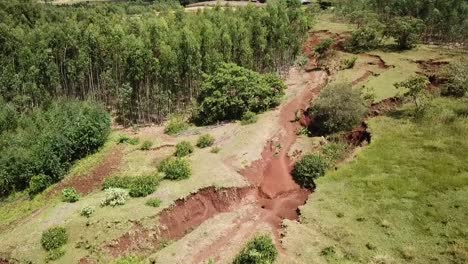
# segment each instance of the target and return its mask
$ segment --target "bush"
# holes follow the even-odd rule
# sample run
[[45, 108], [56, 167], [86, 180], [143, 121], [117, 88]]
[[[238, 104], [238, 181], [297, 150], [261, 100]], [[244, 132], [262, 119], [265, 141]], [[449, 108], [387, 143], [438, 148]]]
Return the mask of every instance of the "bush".
[[48, 251], [52, 250], [57, 249], [64, 245], [68, 242], [68, 235], [65, 228], [61, 227], [53, 227], [43, 232], [41, 240], [41, 244], [44, 249]]
[[256, 114], [250, 111], [248, 111], [244, 113], [241, 119], [241, 125], [246, 125], [256, 123], [258, 118]]
[[79, 200], [80, 198], [79, 194], [77, 192], [74, 188], [70, 187], [71, 188], [66, 188], [62, 190], [62, 201], [65, 202], [73, 203]]
[[165, 174], [165, 178], [172, 180], [180, 180], [184, 179], [189, 178], [191, 174], [191, 170], [190, 165], [188, 161], [182, 158], [169, 158], [162, 161], [159, 167], [159, 171]]
[[331, 39], [323, 39], [315, 48], [315, 53], [320, 57], [324, 57], [330, 49], [333, 44], [333, 40]]
[[133, 178], [135, 177], [123, 176], [116, 176], [114, 177], [106, 178], [103, 185], [103, 189], [114, 188], [129, 189], [133, 181]]
[[89, 218], [95, 211], [95, 209], [94, 208], [90, 206], [85, 206], [87, 207], [82, 208], [80, 214], [82, 216]]
[[43, 191], [51, 184], [52, 180], [49, 176], [42, 174], [38, 175], [33, 176], [29, 182], [29, 187], [28, 192], [30, 196], [33, 196]]
[[341, 62], [342, 67], [341, 65], [342, 70], [343, 69], [349, 69], [353, 68], [357, 59], [356, 55], [355, 57], [354, 55], [353, 57], [345, 59], [344, 58]]
[[130, 186], [129, 193], [130, 197], [144, 197], [154, 192], [158, 182], [157, 178], [156, 178], [152, 176], [144, 176], [140, 177], [134, 177], [134, 178]]
[[226, 63], [218, 67], [215, 73], [206, 77], [202, 85], [200, 94], [198, 98], [199, 109], [196, 121], [201, 124], [211, 124], [225, 120], [238, 120], [248, 111], [259, 113], [267, 110], [278, 105], [282, 96], [285, 85], [279, 78], [271, 74], [263, 75], [253, 71], [236, 65], [231, 63]]
[[345, 45], [345, 49], [350, 52], [355, 53], [365, 52], [376, 49], [379, 46], [381, 35], [377, 30], [371, 27], [364, 27], [353, 31], [351, 37], [346, 41]]
[[427, 90], [427, 86], [429, 83], [428, 79], [424, 76], [417, 75], [409, 78], [407, 80], [394, 84], [395, 87], [404, 91], [404, 95], [410, 98], [415, 106], [416, 113], [421, 113], [429, 103], [431, 98], [429, 93]]
[[151, 198], [153, 199], [149, 199], [145, 204], [152, 207], [159, 207], [161, 203], [161, 200], [157, 198]]
[[54, 249], [47, 252], [46, 258], [46, 262], [58, 260], [60, 258], [64, 255], [65, 255], [65, 250], [61, 248], [56, 248], [58, 249]]
[[183, 141], [175, 145], [176, 149], [174, 155], [178, 157], [182, 157], [187, 156], [194, 152], [194, 148], [192, 144], [190, 142], [186, 141]]
[[209, 134], [205, 134], [201, 136], [200, 136], [197, 141], [196, 146], [200, 148], [205, 148], [213, 145], [215, 141], [215, 138]]
[[347, 150], [348, 145], [344, 143], [340, 142], [329, 142], [322, 148], [321, 152], [326, 161], [330, 164], [330, 165], [343, 158], [343, 157]]
[[129, 256], [121, 258], [114, 263], [116, 264], [139, 264], [143, 263], [140, 259], [140, 258], [133, 256]]
[[353, 90], [350, 84], [336, 84], [327, 86], [313, 103], [310, 109], [310, 115], [314, 117], [316, 129], [321, 133], [327, 134], [342, 131], [350, 130], [361, 121], [367, 111], [367, 108], [359, 90]]
[[278, 252], [271, 238], [265, 234], [261, 236], [257, 236], [252, 240], [247, 243], [247, 244], [236, 257], [233, 262], [235, 264], [249, 264], [253, 263], [264, 264], [273, 264], [278, 256]]
[[139, 140], [140, 142], [139, 138], [131, 138], [126, 142], [131, 145], [135, 145], [139, 144]]
[[448, 80], [447, 84], [443, 88], [442, 94], [448, 96], [461, 97], [465, 96], [468, 92], [468, 59], [463, 59], [456, 61], [447, 66], [444, 70], [445, 75]]
[[316, 155], [308, 154], [310, 155], [306, 155], [298, 161], [296, 163], [293, 168], [292, 175], [294, 179], [299, 185], [303, 187], [311, 190], [315, 189], [315, 179], [324, 175], [328, 166], [327, 162], [321, 157]]
[[216, 146], [212, 148], [210, 152], [215, 154], [220, 152], [221, 148]]
[[120, 135], [118, 139], [117, 140], [118, 143], [121, 144], [128, 143], [130, 139], [131, 138], [126, 135]]
[[118, 205], [124, 205], [126, 201], [128, 194], [126, 190], [119, 188], [110, 188], [105, 190], [106, 194], [105, 198], [101, 201], [101, 206], [110, 206], [114, 207]]
[[143, 141], [140, 147], [140, 150], [146, 151], [147, 150], [151, 149], [151, 148], [153, 144], [151, 141], [147, 140], [146, 140], [144, 141]]
[[168, 122], [165, 128], [164, 132], [169, 135], [175, 135], [179, 134], [184, 131], [188, 129], [189, 126], [187, 122], [186, 123], [182, 117], [175, 116], [177, 117], [172, 117]]
[[398, 49], [411, 49], [418, 40], [420, 35], [424, 29], [424, 22], [420, 19], [414, 17], [408, 16], [403, 17], [396, 17], [390, 20], [386, 26], [386, 35], [392, 37], [396, 40]]

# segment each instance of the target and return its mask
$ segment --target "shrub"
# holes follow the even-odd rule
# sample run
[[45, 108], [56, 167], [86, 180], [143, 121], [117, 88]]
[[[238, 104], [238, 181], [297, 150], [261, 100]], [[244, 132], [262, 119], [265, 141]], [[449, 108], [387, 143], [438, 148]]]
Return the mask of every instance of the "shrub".
[[169, 158], [162, 161], [159, 167], [159, 171], [165, 174], [165, 178], [172, 180], [180, 180], [184, 179], [189, 178], [191, 174], [191, 170], [190, 165], [188, 161], [182, 158]]
[[316, 54], [320, 57], [324, 57], [330, 49], [333, 44], [333, 40], [331, 39], [324, 39], [316, 46], [314, 50]]
[[356, 55], [355, 57], [354, 55], [353, 57], [345, 59], [344, 58], [341, 62], [342, 67], [341, 65], [342, 70], [343, 69], [349, 69], [353, 68], [357, 59]]
[[386, 35], [392, 37], [396, 40], [398, 49], [411, 49], [418, 40], [420, 35], [424, 29], [424, 22], [420, 19], [410, 16], [403, 17], [396, 17], [390, 20], [386, 26]]
[[68, 188], [64, 188], [62, 191], [62, 201], [65, 202], [73, 203], [79, 200], [80, 198], [80, 197], [76, 190], [72, 187]]
[[425, 76], [421, 76], [417, 75], [419, 76], [414, 76], [404, 81], [394, 84], [397, 89], [402, 89], [405, 96], [410, 97], [415, 106], [416, 112], [420, 113], [428, 104], [430, 100], [430, 95], [426, 88], [429, 82]]
[[152, 176], [145, 176], [141, 177], [134, 177], [134, 178], [130, 186], [129, 193], [130, 197], [144, 197], [154, 192], [158, 182], [157, 178], [156, 178]]
[[135, 177], [123, 176], [116, 176], [114, 177], [106, 178], [103, 185], [103, 189], [114, 188], [129, 189], [133, 181], [133, 178]]
[[213, 145], [215, 141], [215, 138], [209, 134], [205, 134], [201, 136], [200, 136], [197, 141], [196, 146], [200, 148], [205, 148]]
[[250, 111], [248, 111], [244, 113], [241, 119], [241, 125], [246, 125], [256, 123], [258, 118], [256, 114]]
[[51, 184], [52, 180], [49, 176], [42, 174], [38, 175], [33, 176], [29, 182], [29, 188], [28, 192], [30, 196], [33, 196], [43, 191]]
[[117, 140], [117, 141], [119, 144], [128, 143], [130, 139], [131, 138], [126, 135], [120, 135], [118, 139]]
[[283, 94], [284, 86], [283, 82], [277, 77], [271, 74], [263, 75], [253, 71], [236, 65], [231, 63], [224, 63], [213, 74], [206, 77], [202, 85], [200, 94], [198, 98], [199, 108], [197, 119], [197, 123], [204, 124], [211, 124], [225, 120], [239, 120], [245, 112], [250, 111], [256, 113], [260, 113], [278, 105]]
[[177, 117], [172, 117], [168, 122], [165, 128], [164, 132], [169, 135], [175, 135], [179, 134], [184, 131], [188, 129], [189, 125], [186, 123], [182, 117], [175, 116]]
[[328, 166], [327, 162], [319, 156], [310, 154], [306, 155], [298, 161], [296, 163], [293, 168], [292, 175], [295, 181], [301, 186], [312, 190], [315, 189], [315, 179], [324, 175]]
[[127, 143], [131, 145], [135, 145], [139, 144], [139, 138], [132, 138], [128, 140]]
[[444, 72], [448, 81], [446, 85], [444, 85], [443, 89], [442, 94], [447, 96], [462, 97], [466, 95], [468, 91], [468, 59], [462, 59], [452, 63], [445, 68]]
[[147, 200], [145, 204], [152, 207], [159, 207], [161, 203], [161, 200], [157, 198], [151, 198], [153, 199], [149, 199], [148, 202]]
[[315, 125], [319, 132], [324, 134], [350, 130], [362, 120], [367, 110], [367, 108], [359, 90], [353, 90], [350, 84], [336, 84], [327, 86], [313, 103], [312, 107], [310, 109], [310, 115], [314, 117]]
[[151, 149], [151, 148], [153, 144], [151, 141], [147, 140], [146, 140], [144, 141], [143, 141], [140, 147], [140, 150], [144, 150], [145, 151]]
[[210, 152], [212, 153], [216, 153], [215, 154], [220, 152], [221, 148], [220, 148], [216, 146], [212, 148]]
[[278, 252], [271, 238], [266, 235], [256, 237], [252, 240], [247, 243], [247, 244], [236, 257], [233, 262], [235, 264], [242, 264], [255, 263], [270, 264], [274, 263], [278, 255]]
[[183, 157], [189, 155], [194, 152], [194, 148], [192, 144], [190, 142], [186, 141], [183, 141], [175, 145], [176, 149], [174, 155], [178, 157]]
[[144, 263], [137, 257], [132, 256], [129, 256], [121, 258], [114, 263], [116, 264], [139, 264]]
[[95, 211], [95, 209], [94, 208], [90, 206], [85, 206], [87, 207], [82, 208], [80, 214], [82, 216], [89, 218]]
[[68, 242], [68, 235], [65, 228], [61, 227], [53, 227], [43, 232], [41, 239], [41, 244], [44, 249], [48, 251], [55, 249], [57, 249], [64, 245]]
[[365, 52], [376, 49], [379, 46], [381, 35], [377, 30], [371, 27], [363, 27], [352, 32], [351, 37], [346, 41], [345, 45], [345, 49], [350, 52], [355, 53]]
[[329, 142], [322, 148], [321, 152], [326, 161], [330, 164], [331, 164], [342, 159], [347, 149], [347, 144], [340, 142]]
[[101, 206], [110, 206], [114, 207], [118, 205], [124, 205], [126, 201], [127, 195], [128, 195], [126, 190], [119, 188], [110, 188], [105, 190], [106, 194], [105, 198], [101, 201]]

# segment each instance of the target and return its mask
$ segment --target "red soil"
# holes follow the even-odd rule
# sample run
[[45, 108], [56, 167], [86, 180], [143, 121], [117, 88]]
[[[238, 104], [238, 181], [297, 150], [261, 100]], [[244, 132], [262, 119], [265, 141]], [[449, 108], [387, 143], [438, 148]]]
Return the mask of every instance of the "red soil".
[[61, 192], [64, 188], [71, 187], [75, 188], [78, 192], [84, 195], [88, 194], [95, 190], [100, 189], [103, 183], [105, 178], [109, 176], [116, 171], [118, 167], [121, 162], [123, 154], [121, 147], [115, 147], [107, 156], [101, 164], [92, 170], [89, 174], [81, 176], [80, 175], [72, 177], [63, 181], [54, 187], [49, 194], [51, 195], [55, 195]]
[[6, 259], [0, 258], [0, 264], [9, 264], [10, 262]]

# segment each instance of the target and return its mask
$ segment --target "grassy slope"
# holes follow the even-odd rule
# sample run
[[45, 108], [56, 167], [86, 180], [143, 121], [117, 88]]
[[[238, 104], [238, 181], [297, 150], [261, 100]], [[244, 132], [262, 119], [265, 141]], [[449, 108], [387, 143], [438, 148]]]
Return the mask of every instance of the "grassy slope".
[[[458, 101], [446, 99], [438, 99], [435, 106], [424, 120], [416, 122], [403, 114], [398, 117], [381, 117], [370, 120], [370, 124], [373, 134], [373, 142], [358, 155], [357, 159], [337, 171], [331, 172], [324, 177], [318, 180], [318, 188], [309, 201], [302, 209], [303, 224], [290, 223], [284, 241], [288, 251], [293, 252], [301, 263], [307, 263], [312, 259], [316, 262], [345, 263], [366, 262], [385, 263], [432, 263], [466, 263], [468, 259], [468, 228], [466, 224], [468, 217], [468, 165], [467, 161], [468, 145], [466, 138], [468, 131], [468, 101]], [[325, 247], [333, 247], [334, 253], [326, 252]], [[457, 117], [463, 111], [466, 117]]]

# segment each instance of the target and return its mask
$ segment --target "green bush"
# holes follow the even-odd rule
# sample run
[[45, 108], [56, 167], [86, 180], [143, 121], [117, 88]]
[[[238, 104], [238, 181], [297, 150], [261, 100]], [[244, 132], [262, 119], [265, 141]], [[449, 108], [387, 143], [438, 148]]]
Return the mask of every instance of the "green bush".
[[[85, 102], [62, 102], [52, 104], [44, 110], [38, 109], [26, 115], [21, 115], [17, 121], [16, 127], [3, 132], [0, 138], [0, 183], [0, 196], [4, 196], [13, 191], [23, 190], [29, 187], [32, 177], [38, 175], [44, 175], [50, 178], [50, 183], [59, 182], [68, 171], [73, 162], [95, 151], [104, 144], [110, 131], [110, 118], [108, 113], [100, 106]], [[34, 183], [39, 183], [35, 178]]]
[[128, 194], [126, 190], [119, 188], [110, 188], [105, 190], [106, 195], [104, 199], [101, 202], [101, 206], [110, 206], [114, 207], [118, 205], [124, 205], [126, 201]]
[[41, 239], [41, 244], [44, 249], [48, 251], [52, 250], [57, 249], [64, 245], [68, 242], [68, 235], [65, 228], [61, 227], [53, 227], [43, 232]]
[[148, 202], [147, 200], [145, 204], [152, 207], [159, 207], [161, 204], [161, 200], [157, 198], [151, 198], [153, 199], [149, 199]]
[[65, 202], [73, 203], [79, 200], [80, 198], [79, 194], [77, 192], [74, 188], [70, 187], [71, 188], [64, 188], [62, 191], [62, 201]]
[[381, 34], [375, 29], [371, 27], [363, 27], [352, 32], [351, 37], [346, 41], [345, 45], [345, 49], [350, 52], [357, 53], [364, 52], [376, 49], [380, 43]]
[[327, 162], [321, 157], [316, 155], [309, 154], [297, 161], [293, 168], [292, 175], [295, 181], [301, 186], [312, 190], [315, 189], [315, 179], [324, 175], [328, 166]]
[[65, 250], [61, 248], [56, 248], [58, 249], [54, 249], [47, 252], [46, 258], [46, 262], [58, 260], [60, 258], [65, 255]]
[[320, 95], [313, 103], [309, 111], [310, 115], [314, 117], [315, 125], [318, 132], [325, 134], [350, 130], [361, 121], [367, 111], [367, 107], [364, 99], [363, 99], [359, 90], [352, 89], [351, 84], [336, 84], [325, 87]]
[[165, 128], [164, 132], [169, 135], [175, 135], [179, 134], [184, 131], [188, 129], [189, 126], [187, 122], [186, 123], [182, 117], [175, 116], [177, 117], [172, 117], [168, 122]]
[[153, 144], [151, 141], [147, 140], [143, 141], [140, 147], [140, 150], [147, 151], [145, 150], [150, 150]]
[[341, 68], [344, 69], [350, 69], [354, 67], [356, 60], [357, 62], [357, 58], [358, 57], [354, 56], [353, 57], [345, 59], [344, 58], [341, 62]]
[[329, 142], [322, 148], [321, 153], [322, 155], [329, 164], [332, 164], [338, 161], [343, 158], [347, 150], [348, 146], [346, 143], [338, 142]]
[[395, 39], [397, 43], [397, 47], [400, 49], [411, 49], [418, 40], [425, 27], [424, 22], [420, 19], [410, 16], [406, 16], [404, 17], [396, 17], [388, 21], [386, 28], [385, 34]]
[[331, 39], [324, 39], [316, 46], [314, 50], [316, 54], [320, 57], [324, 57], [330, 49], [333, 44], [333, 40]]
[[130, 138], [127, 142], [128, 144], [133, 145], [138, 145], [140, 141], [139, 138]]
[[196, 121], [201, 124], [211, 124], [225, 120], [239, 120], [247, 110], [258, 114], [278, 105], [284, 92], [283, 91], [285, 86], [279, 78], [273, 75], [262, 75], [258, 73], [231, 63], [226, 63], [218, 67], [215, 73], [207, 76], [202, 85], [200, 94], [198, 98], [199, 110]]
[[134, 177], [129, 189], [129, 195], [132, 197], [144, 197], [154, 192], [158, 182], [157, 178], [152, 176], [144, 176], [140, 177]]
[[182, 141], [175, 145], [176, 149], [174, 155], [178, 157], [182, 157], [187, 156], [194, 152], [194, 148], [192, 144], [190, 142], [186, 141]]
[[464, 58], [454, 62], [447, 66], [444, 70], [444, 75], [448, 80], [447, 84], [444, 85], [443, 89], [442, 94], [448, 96], [461, 97], [465, 96], [468, 92], [468, 59]]
[[258, 118], [256, 114], [250, 111], [248, 111], [244, 113], [241, 119], [241, 125], [246, 125], [256, 123]]
[[256, 237], [252, 240], [247, 243], [247, 244], [236, 257], [233, 262], [235, 264], [273, 264], [278, 256], [278, 252], [272, 240], [269, 236], [265, 235], [261, 235]]
[[125, 176], [113, 176], [115, 177], [106, 178], [103, 184], [103, 189], [114, 188], [129, 189], [133, 181], [133, 178], [135, 177]]
[[214, 148], [213, 146], [210, 152], [215, 154], [220, 152], [221, 148], [216, 146]]
[[121, 258], [114, 263], [115, 264], [139, 264], [143, 263], [140, 258], [133, 256], [129, 256]]
[[175, 158], [171, 157], [162, 161], [158, 168], [160, 172], [164, 173], [165, 177], [166, 178], [172, 180], [180, 180], [184, 179], [189, 178], [191, 174], [191, 170], [189, 162], [185, 159], [181, 158]]
[[205, 134], [201, 136], [200, 136], [197, 141], [196, 146], [200, 148], [205, 148], [213, 145], [215, 141], [215, 138], [209, 134]]
[[94, 208], [90, 206], [85, 206], [87, 207], [82, 208], [80, 212], [80, 215], [88, 218], [95, 212], [95, 209]]
[[117, 143], [121, 144], [128, 143], [130, 141], [130, 137], [126, 135], [120, 135], [117, 140]]
[[29, 187], [28, 192], [30, 196], [33, 196], [43, 191], [51, 184], [52, 180], [49, 176], [42, 174], [38, 175], [33, 176], [29, 182]]

